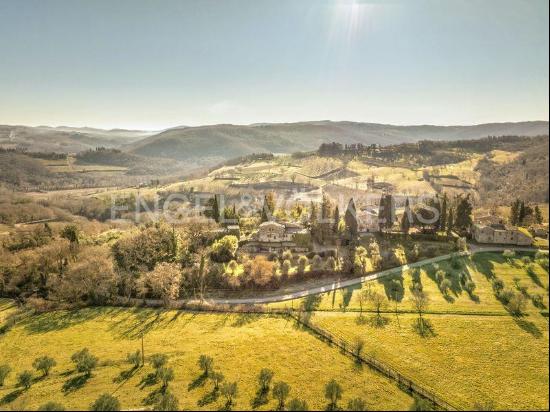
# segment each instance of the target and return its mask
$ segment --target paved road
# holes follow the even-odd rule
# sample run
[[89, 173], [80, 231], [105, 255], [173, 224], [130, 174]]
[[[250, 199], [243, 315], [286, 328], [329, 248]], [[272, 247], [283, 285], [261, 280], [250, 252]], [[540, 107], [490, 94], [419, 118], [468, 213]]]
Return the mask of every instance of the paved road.
[[[291, 293], [257, 298], [227, 299], [208, 299], [205, 301], [212, 304], [223, 305], [256, 304], [262, 304], [286, 301], [305, 297], [311, 295], [333, 291], [388, 276], [403, 272], [411, 268], [418, 267], [448, 259], [453, 255], [448, 254], [433, 258], [427, 259], [410, 264], [382, 271], [365, 276], [346, 280], [333, 282], [323, 286], [310, 288], [305, 290]], [[459, 253], [463, 256], [485, 252], [501, 252], [505, 250], [510, 249], [517, 251], [534, 251], [537, 249], [518, 247], [484, 247], [476, 245], [470, 245], [470, 251]]]
[[[369, 275], [342, 281], [336, 281], [322, 286], [309, 288], [301, 291], [283, 294], [254, 298], [216, 299], [218, 298], [205, 299], [205, 303], [216, 305], [244, 305], [263, 304], [279, 302], [302, 298], [311, 295], [329, 292], [388, 276], [400, 273], [406, 271], [411, 268], [418, 267], [448, 259], [453, 255], [447, 254], [394, 268], [374, 273]], [[523, 247], [487, 247], [478, 245], [470, 244], [469, 251], [460, 253], [461, 257], [479, 253], [488, 252], [500, 252], [511, 249], [520, 252], [528, 251], [534, 252], [538, 249]], [[162, 305], [162, 301], [157, 299], [146, 299], [146, 304], [153, 305]], [[196, 303], [199, 301], [180, 300], [175, 303], [180, 304], [193, 302]], [[135, 300], [143, 303], [143, 300]], [[542, 252], [548, 253], [547, 249]]]

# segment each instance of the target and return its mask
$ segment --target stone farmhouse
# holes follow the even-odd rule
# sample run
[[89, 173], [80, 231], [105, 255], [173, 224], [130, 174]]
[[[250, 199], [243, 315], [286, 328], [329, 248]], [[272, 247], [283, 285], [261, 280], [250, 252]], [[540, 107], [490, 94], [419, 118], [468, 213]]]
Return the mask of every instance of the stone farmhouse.
[[488, 225], [478, 224], [474, 224], [472, 230], [472, 235], [476, 242], [487, 244], [497, 244], [523, 246], [531, 246], [533, 242], [533, 238], [528, 234], [517, 228], [504, 225], [505, 224], [492, 224]]
[[263, 252], [274, 252], [287, 249], [297, 252], [304, 252], [309, 250], [308, 244], [309, 231], [298, 224], [289, 222], [284, 222], [280, 223], [275, 221], [267, 221], [259, 225], [258, 230], [249, 240], [243, 243], [241, 249], [248, 252], [258, 253]]

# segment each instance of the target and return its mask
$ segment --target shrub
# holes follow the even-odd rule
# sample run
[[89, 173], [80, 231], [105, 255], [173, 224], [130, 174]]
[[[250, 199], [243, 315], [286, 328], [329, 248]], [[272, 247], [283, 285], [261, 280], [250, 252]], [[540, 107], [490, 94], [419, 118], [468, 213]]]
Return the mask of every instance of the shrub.
[[177, 398], [174, 394], [169, 391], [167, 391], [159, 396], [157, 401], [154, 406], [153, 410], [158, 411], [177, 411], [179, 407], [179, 402]]
[[329, 256], [326, 261], [326, 269], [331, 271], [335, 271], [337, 266], [336, 264], [336, 260], [333, 256]]
[[502, 254], [502, 256], [510, 262], [516, 255], [514, 251], [509, 249], [506, 249]]
[[307, 411], [309, 410], [307, 402], [303, 400], [296, 398], [294, 398], [288, 402], [288, 408], [286, 408], [290, 411]]
[[298, 274], [302, 275], [304, 274], [306, 269], [309, 262], [309, 261], [306, 256], [303, 256], [303, 255], [298, 258], [298, 265], [297, 270]]
[[353, 398], [355, 399], [351, 399], [348, 403], [347, 410], [350, 411], [366, 411], [367, 407], [366, 403], [363, 399], [359, 398]]
[[432, 404], [427, 400], [426, 399], [415, 396], [414, 399], [413, 404], [410, 409], [412, 411], [431, 411], [434, 409]]
[[33, 379], [33, 375], [31, 371], [25, 371], [22, 372], [17, 375], [17, 386], [23, 387], [24, 389], [28, 389], [31, 387]]
[[515, 316], [521, 316], [524, 312], [527, 301], [524, 295], [520, 293], [513, 293], [509, 300], [507, 304], [508, 310]]
[[460, 269], [462, 266], [461, 261], [458, 255], [457, 254], [453, 254], [451, 258], [451, 267], [456, 270]]
[[445, 294], [448, 294], [449, 291], [452, 286], [452, 282], [448, 279], [444, 279], [440, 284], [441, 291]]
[[440, 284], [441, 284], [446, 277], [446, 273], [442, 270], [437, 270], [435, 275], [437, 283]]
[[508, 289], [503, 289], [497, 294], [497, 298], [505, 305], [508, 305], [515, 294], [512, 290]]
[[293, 255], [291, 251], [289, 250], [285, 250], [282, 255], [282, 260], [288, 260], [292, 262], [293, 258]]
[[238, 264], [235, 260], [231, 260], [227, 265], [226, 272], [234, 276], [238, 268]]
[[49, 401], [38, 408], [38, 411], [65, 411], [65, 407], [61, 404], [53, 401]]
[[45, 376], [49, 375], [50, 370], [56, 365], [56, 361], [52, 358], [47, 356], [43, 356], [43, 357], [36, 358], [33, 363], [33, 367], [38, 371], [42, 372], [43, 376]]
[[312, 269], [315, 270], [321, 270], [323, 265], [323, 263], [322, 258], [318, 255], [314, 255], [313, 259], [312, 260]]
[[256, 256], [254, 259], [249, 261], [244, 264], [244, 274], [243, 278], [246, 283], [252, 286], [261, 287], [265, 287], [271, 283], [273, 279], [273, 269], [274, 263], [267, 260], [266, 256]]
[[500, 279], [496, 278], [492, 280], [492, 287], [494, 292], [498, 295], [504, 288], [504, 282]]
[[528, 265], [532, 262], [531, 258], [528, 256], [524, 256], [524, 258], [523, 256], [521, 260], [523, 264], [523, 265], [527, 266]]
[[540, 309], [544, 308], [545, 307], [544, 303], [544, 299], [542, 294], [533, 294], [532, 296], [531, 294], [531, 299], [534, 306]]
[[163, 354], [153, 354], [150, 359], [150, 363], [152, 367], [156, 370], [160, 369], [160, 368], [165, 366], [167, 363], [168, 359], [167, 355]]
[[132, 364], [134, 368], [138, 368], [140, 366], [141, 362], [141, 353], [138, 349], [136, 352], [130, 353], [127, 354], [127, 359], [128, 363]]
[[212, 246], [211, 258], [214, 262], [223, 263], [227, 263], [235, 257], [236, 252], [238, 248], [238, 238], [233, 235], [227, 235], [214, 242]]
[[476, 287], [476, 284], [472, 281], [470, 280], [466, 282], [464, 286], [465, 290], [470, 294], [472, 294], [474, 291]]
[[358, 358], [360, 358], [363, 352], [365, 345], [365, 341], [361, 338], [357, 338], [354, 343], [353, 347], [353, 351], [354, 355]]
[[87, 348], [82, 349], [82, 350], [75, 353], [71, 356], [71, 359], [75, 364], [77, 371], [81, 373], [85, 373], [86, 375], [90, 375], [92, 371], [97, 365], [98, 361], [97, 357], [92, 355]]
[[117, 398], [109, 394], [104, 393], [91, 404], [90, 409], [92, 411], [120, 411], [120, 403]]
[[284, 260], [281, 267], [281, 272], [284, 276], [288, 276], [290, 273], [291, 268], [292, 266], [291, 261], [287, 259], [288, 260]]

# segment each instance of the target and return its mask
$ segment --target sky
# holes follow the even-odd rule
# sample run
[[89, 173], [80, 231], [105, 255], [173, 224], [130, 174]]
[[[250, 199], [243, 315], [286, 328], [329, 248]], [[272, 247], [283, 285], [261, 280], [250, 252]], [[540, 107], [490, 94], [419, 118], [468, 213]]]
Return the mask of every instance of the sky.
[[449, 125], [549, 119], [549, 12], [547, 0], [465, 0], [461, 1], [395, 0], [93, 0], [0, 0], [0, 124], [60, 125], [157, 130], [173, 126], [227, 123], [240, 124], [321, 120], [343, 120], [398, 124], [428, 124]]

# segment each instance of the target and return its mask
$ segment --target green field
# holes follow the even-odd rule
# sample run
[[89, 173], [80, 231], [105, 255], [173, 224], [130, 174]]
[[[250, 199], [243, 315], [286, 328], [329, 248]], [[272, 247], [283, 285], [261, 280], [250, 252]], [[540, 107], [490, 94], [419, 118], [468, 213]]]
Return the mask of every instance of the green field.
[[[410, 272], [394, 277], [403, 281], [405, 287], [395, 314], [395, 301], [389, 302], [383, 314], [383, 322], [373, 323], [374, 314], [367, 303], [364, 315], [357, 314], [359, 287], [324, 295], [315, 303], [318, 309], [311, 318], [314, 324], [351, 343], [360, 338], [365, 341], [364, 353], [387, 364], [461, 409], [473, 408], [475, 403], [491, 403], [498, 409], [548, 409], [549, 370], [548, 365], [549, 345], [548, 308], [548, 271], [535, 264], [535, 274], [529, 275], [520, 255], [509, 263], [499, 253], [482, 253], [462, 260], [462, 266], [477, 285], [473, 298], [458, 288], [445, 298], [433, 278], [433, 268], [429, 266], [422, 269], [420, 277], [424, 289], [431, 301], [426, 315], [432, 329], [422, 337], [415, 326], [417, 317], [412, 311], [409, 287], [412, 281]], [[529, 300], [523, 317], [512, 317], [494, 296], [489, 279], [493, 276], [503, 279], [505, 286], [514, 289], [518, 283], [528, 296], [543, 294], [545, 308], [536, 307]], [[370, 282], [372, 290], [386, 291], [391, 277]], [[447, 272], [456, 271], [449, 262], [441, 262], [439, 268]]]
[[[103, 392], [112, 393], [119, 398], [123, 409], [146, 408], [144, 399], [159, 386], [142, 385], [143, 380], [152, 371], [148, 364], [124, 380], [125, 372], [132, 368], [125, 360], [127, 354], [140, 348], [140, 334], [145, 331], [145, 354], [162, 353], [169, 355], [168, 365], [174, 368], [175, 380], [169, 385], [180, 401], [180, 409], [217, 410], [225, 405], [222, 397], [211, 399], [213, 384], [209, 382], [201, 382], [197, 359], [201, 353], [214, 357], [215, 367], [225, 375], [227, 381], [238, 381], [239, 392], [234, 409], [249, 409], [257, 389], [257, 375], [261, 368], [270, 367], [275, 373], [275, 381], [284, 380], [292, 387], [290, 396], [304, 398], [312, 409], [325, 409], [324, 386], [329, 379], [336, 378], [344, 388], [343, 405], [351, 398], [361, 397], [366, 400], [370, 409], [408, 409], [412, 401], [411, 397], [390, 381], [365, 367], [359, 367], [350, 359], [308, 333], [296, 328], [295, 323], [282, 318], [262, 315], [213, 314], [194, 314], [172, 311], [103, 308], [41, 314], [23, 321], [0, 338], [0, 364], [7, 363], [14, 369], [4, 388], [0, 388], [0, 409], [15, 410], [34, 409], [49, 400], [57, 401], [72, 409], [84, 409]], [[48, 378], [36, 380], [29, 390], [23, 391], [15, 387], [15, 375], [25, 369], [32, 369], [33, 358], [48, 354], [56, 359], [57, 365]], [[100, 358], [100, 365], [86, 383], [74, 370], [69, 358], [74, 352], [85, 347]], [[277, 402], [270, 398], [268, 403], [257, 409], [274, 409]]]
[[[527, 273], [526, 265], [521, 261], [521, 255], [514, 259], [511, 266], [499, 253], [482, 253], [460, 259], [460, 268], [454, 269], [450, 261], [439, 262], [437, 266], [429, 265], [422, 267], [419, 274], [423, 289], [430, 298], [429, 311], [439, 313], [451, 314], [453, 313], [508, 314], [506, 308], [495, 298], [489, 278], [493, 275], [503, 280], [507, 288], [515, 289], [515, 277], [520, 280], [519, 284], [524, 287], [528, 295], [539, 294], [543, 295], [544, 304], [548, 308], [548, 295], [547, 290], [549, 282], [548, 272], [535, 262], [533, 266], [535, 275], [532, 279]], [[412, 311], [413, 307], [410, 301], [410, 290], [413, 280], [414, 272], [409, 269], [399, 274], [386, 277], [360, 285], [356, 285], [321, 295], [315, 305], [316, 310], [329, 311], [359, 311], [360, 307], [358, 297], [363, 290], [368, 287], [373, 291], [378, 291], [392, 298], [391, 283], [395, 279], [402, 284], [402, 293], [398, 294], [397, 307], [398, 311]], [[454, 274], [451, 278], [453, 285], [448, 295], [444, 295], [440, 290], [434, 274], [437, 270], [442, 270], [446, 273]], [[466, 272], [471, 280], [475, 283], [476, 287], [472, 297], [464, 290], [457, 278], [459, 272]], [[297, 308], [303, 300], [296, 300], [292, 302], [281, 302], [272, 305], [276, 307], [292, 307]], [[536, 314], [541, 311], [529, 301], [525, 311]], [[385, 311], [395, 311], [395, 301], [390, 300]], [[370, 310], [369, 305], [365, 304], [363, 309]]]
[[[365, 398], [370, 409], [409, 409], [412, 398], [389, 380], [365, 366], [360, 367], [334, 347], [328, 345], [286, 318], [260, 314], [204, 314], [149, 309], [91, 308], [74, 311], [59, 311], [35, 315], [22, 320], [0, 337], [0, 364], [8, 363], [13, 369], [0, 393], [0, 409], [35, 409], [50, 399], [60, 402], [70, 409], [85, 408], [102, 393], [112, 393], [119, 398], [124, 409], [148, 408], [147, 400], [160, 384], [142, 384], [152, 369], [148, 364], [132, 373], [125, 355], [139, 349], [143, 332], [146, 358], [155, 353], [166, 353], [175, 372], [175, 380], [169, 385], [180, 401], [180, 408], [210, 410], [223, 408], [223, 397], [212, 397], [212, 382], [200, 382], [197, 360], [201, 353], [214, 357], [215, 367], [225, 375], [227, 381], [237, 381], [240, 389], [234, 409], [250, 408], [257, 390], [257, 374], [264, 366], [273, 369], [277, 380], [287, 381], [292, 387], [291, 395], [305, 399], [313, 410], [325, 409], [324, 384], [334, 377], [344, 388], [343, 406], [353, 397]], [[314, 324], [351, 343], [360, 338], [365, 342], [364, 353], [390, 366], [460, 409], [472, 409], [475, 404], [492, 404], [495, 408], [548, 409], [549, 370], [548, 283], [548, 271], [537, 263], [531, 263], [534, 272], [528, 272], [522, 255], [508, 262], [500, 253], [483, 253], [460, 259], [459, 265], [441, 261], [437, 269], [450, 273], [465, 272], [477, 286], [472, 297], [455, 283], [447, 296], [441, 292], [434, 278], [434, 266], [426, 265], [417, 275], [409, 271], [392, 277], [403, 283], [403, 292], [397, 302], [390, 300], [382, 313], [383, 323], [373, 324], [374, 310], [368, 303], [363, 305], [364, 314], [359, 313], [359, 292], [370, 286], [361, 285], [307, 299], [314, 311], [310, 316]], [[522, 317], [512, 317], [493, 293], [489, 278], [501, 278], [509, 289], [521, 287], [526, 296], [542, 295], [545, 308], [537, 307], [529, 300]], [[429, 321], [428, 333], [421, 336], [415, 326], [416, 317], [409, 300], [413, 276], [418, 276], [431, 301], [425, 318]], [[26, 391], [16, 387], [16, 374], [32, 367], [33, 359], [43, 355], [55, 357], [57, 364], [50, 377], [42, 379], [35, 370], [35, 383]], [[87, 382], [74, 369], [69, 357], [84, 346], [100, 358], [100, 365]], [[369, 282], [372, 291], [389, 292], [391, 277]], [[14, 308], [8, 300], [0, 300], [0, 324]], [[276, 408], [276, 401], [270, 398], [268, 403], [256, 407], [261, 410]], [[295, 301], [272, 305], [299, 307], [302, 302]]]
[[387, 323], [384, 327], [371, 326], [368, 321], [360, 323], [356, 314], [324, 313], [317, 312], [313, 318], [313, 323], [351, 342], [359, 337], [365, 340], [365, 353], [392, 366], [406, 376], [434, 392], [461, 409], [473, 409], [476, 402], [491, 401], [497, 409], [520, 409], [539, 410], [548, 409], [549, 371], [548, 367], [549, 345], [548, 320], [537, 314], [521, 319], [504, 316], [427, 315], [433, 331], [431, 337], [421, 337], [413, 327], [417, 316], [408, 314], [399, 316], [399, 322], [393, 314], [385, 316]]

